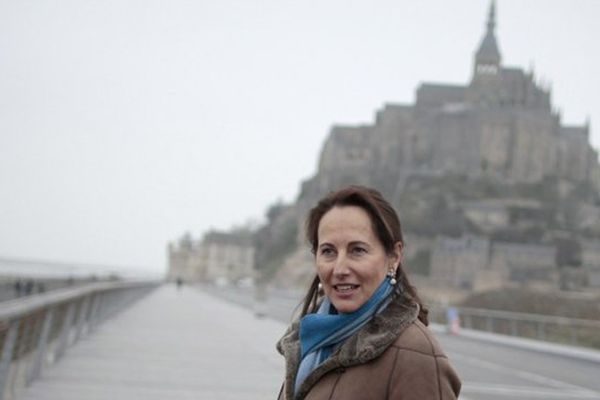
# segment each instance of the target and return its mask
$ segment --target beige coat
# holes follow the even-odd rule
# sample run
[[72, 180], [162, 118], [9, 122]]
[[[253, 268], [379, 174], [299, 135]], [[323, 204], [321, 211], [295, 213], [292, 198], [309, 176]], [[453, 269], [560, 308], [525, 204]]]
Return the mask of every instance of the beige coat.
[[457, 400], [461, 384], [459, 379], [439, 345], [429, 330], [417, 319], [418, 307], [413, 301], [405, 300], [396, 300], [358, 332], [349, 338], [330, 358], [326, 360], [309, 375], [301, 386], [297, 398], [293, 396], [293, 387], [298, 367], [300, 348], [298, 334], [298, 322], [294, 322], [277, 345], [279, 352], [284, 355], [286, 362], [286, 377], [279, 400], [323, 400], [328, 399], [355, 400], [382, 400], [386, 399], [409, 400]]

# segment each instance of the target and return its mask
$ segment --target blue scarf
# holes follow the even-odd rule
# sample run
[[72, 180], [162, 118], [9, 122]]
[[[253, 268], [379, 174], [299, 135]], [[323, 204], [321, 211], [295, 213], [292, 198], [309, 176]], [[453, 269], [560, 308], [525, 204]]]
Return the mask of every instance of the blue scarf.
[[381, 312], [389, 304], [393, 287], [390, 283], [390, 278], [386, 277], [369, 300], [356, 311], [349, 313], [338, 314], [330, 300], [326, 297], [316, 313], [306, 315], [301, 319], [299, 331], [301, 352], [301, 360], [295, 382], [295, 390], [296, 394], [301, 385], [308, 375], [330, 356], [333, 350], [341, 345], [344, 341], [363, 327], [372, 317], [377, 312]]

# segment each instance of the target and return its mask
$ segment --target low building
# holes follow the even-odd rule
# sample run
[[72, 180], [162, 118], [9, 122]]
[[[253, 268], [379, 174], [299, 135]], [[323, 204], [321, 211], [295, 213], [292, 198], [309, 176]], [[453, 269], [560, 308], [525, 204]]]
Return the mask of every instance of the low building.
[[583, 266], [600, 267], [600, 242], [592, 240], [581, 240], [581, 258]]
[[186, 233], [175, 243], [169, 243], [167, 248], [168, 256], [168, 267], [167, 280], [174, 281], [180, 279], [187, 282], [192, 282], [200, 280], [199, 271], [197, 267], [199, 263], [200, 252], [198, 250], [198, 243], [194, 241], [190, 234]]
[[600, 288], [600, 266], [592, 266], [590, 267], [586, 267], [587, 279], [587, 284], [589, 287], [596, 288]]
[[600, 288], [600, 244], [598, 241], [588, 240], [581, 241], [581, 252], [582, 264], [587, 276], [587, 286], [594, 288]]
[[558, 269], [556, 265], [556, 248], [552, 245], [530, 244], [502, 242], [495, 242], [492, 246], [490, 261], [490, 268], [493, 270], [502, 270], [508, 272], [508, 279], [513, 282], [523, 283], [544, 282], [556, 284], [558, 279]]
[[254, 247], [251, 234], [246, 231], [221, 232], [211, 231], [204, 235], [203, 239], [199, 241], [194, 241], [189, 234], [184, 235], [177, 244], [169, 244], [168, 249], [169, 267], [168, 280], [182, 279], [189, 282], [233, 283], [241, 281], [254, 279]]
[[204, 256], [201, 261], [200, 267], [203, 272], [203, 280], [208, 281], [237, 282], [243, 279], [249, 278], [254, 279], [254, 248], [251, 235], [248, 232], [228, 233], [213, 231], [205, 235], [201, 246], [204, 253]]
[[492, 242], [486, 237], [470, 235], [465, 235], [459, 238], [438, 237], [434, 244], [431, 258], [430, 275], [432, 282], [442, 285], [447, 285], [455, 288], [479, 291], [495, 289], [514, 284], [522, 284], [557, 287], [559, 278], [558, 269], [556, 265], [556, 248], [552, 245], [529, 244], [500, 242]]
[[478, 272], [487, 269], [489, 254], [490, 241], [484, 237], [467, 235], [459, 238], [455, 238], [440, 236], [436, 238], [431, 257], [430, 276], [435, 283], [465, 289], [474, 289], [476, 281], [476, 276]]

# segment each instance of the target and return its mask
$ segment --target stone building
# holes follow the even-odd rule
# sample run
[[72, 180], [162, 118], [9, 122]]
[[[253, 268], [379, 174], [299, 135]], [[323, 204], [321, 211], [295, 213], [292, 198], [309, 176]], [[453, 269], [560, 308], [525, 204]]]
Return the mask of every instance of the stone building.
[[591, 240], [586, 240], [581, 243], [582, 259], [582, 266], [589, 266], [600, 267], [600, 242]]
[[200, 272], [197, 266], [200, 262], [200, 253], [197, 249], [198, 243], [194, 242], [190, 234], [186, 233], [175, 243], [169, 243], [167, 247], [168, 267], [167, 276], [167, 280], [172, 281], [179, 279], [189, 282], [200, 281]]
[[582, 242], [581, 251], [582, 265], [587, 277], [587, 284], [592, 287], [600, 288], [600, 243], [596, 241], [587, 240]]
[[172, 280], [179, 278], [189, 282], [202, 282], [231, 283], [254, 279], [254, 254], [255, 250], [250, 232], [242, 231], [226, 232], [210, 231], [204, 235], [203, 239], [199, 241], [193, 241], [189, 234], [184, 235], [177, 244], [169, 244], [168, 249], [169, 266], [167, 279]]
[[550, 89], [537, 82], [533, 72], [514, 67], [504, 66], [495, 33], [495, 6], [492, 2], [484, 35], [474, 55], [471, 81], [464, 85], [424, 83], [417, 88], [415, 105], [388, 104], [377, 113], [374, 123], [360, 126], [334, 126], [324, 145], [317, 174], [303, 184], [300, 201], [310, 203], [332, 188], [351, 183], [363, 183], [386, 188], [388, 195], [396, 195], [401, 192], [408, 176], [419, 174], [432, 175], [456, 174], [474, 177], [486, 177], [507, 183], [537, 183], [549, 177], [574, 183], [588, 183], [600, 191], [598, 154], [589, 144], [590, 122], [577, 126], [567, 126], [562, 123], [560, 113], [553, 108]]
[[435, 242], [431, 256], [430, 277], [436, 284], [443, 285], [465, 289], [474, 289], [478, 282], [477, 274], [486, 270], [489, 260], [490, 246], [490, 242], [487, 238], [468, 235], [460, 238], [438, 237]]
[[530, 283], [547, 284], [553, 287], [558, 281], [558, 270], [556, 264], [556, 248], [552, 245], [499, 242], [495, 242], [492, 246], [489, 263], [489, 269], [499, 271], [505, 271], [508, 282], [519, 283]]
[[453, 238], [438, 236], [434, 244], [431, 257], [430, 276], [432, 283], [442, 286], [447, 286], [478, 291], [499, 288], [513, 284], [535, 284], [539, 286], [555, 286], [558, 282], [558, 271], [555, 260], [556, 248], [551, 245], [528, 244], [501, 242], [493, 242], [484, 236], [465, 235], [458, 238]]

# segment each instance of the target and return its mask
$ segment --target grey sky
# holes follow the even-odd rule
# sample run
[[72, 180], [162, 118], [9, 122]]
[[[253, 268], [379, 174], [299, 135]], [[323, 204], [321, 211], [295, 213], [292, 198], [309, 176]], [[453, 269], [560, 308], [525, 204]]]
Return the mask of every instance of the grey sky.
[[[473, 53], [483, 36], [488, 0], [362, 1], [217, 0], [212, 1], [98, 0], [24, 1], [0, 0], [0, 255], [141, 267], [157, 272], [165, 267], [165, 245], [188, 230], [197, 237], [211, 227], [223, 229], [261, 217], [266, 207], [279, 198], [290, 201], [296, 197], [300, 182], [315, 173], [319, 150], [332, 124], [372, 123], [375, 111], [385, 103], [412, 103], [418, 83], [425, 81], [465, 84], [470, 78]], [[600, 0], [498, 0], [497, 5], [497, 35], [505, 66], [534, 67], [537, 76], [552, 84], [552, 98], [567, 123], [583, 124], [587, 116], [591, 117], [593, 147], [600, 148], [600, 77], [600, 55], [598, 49]]]

